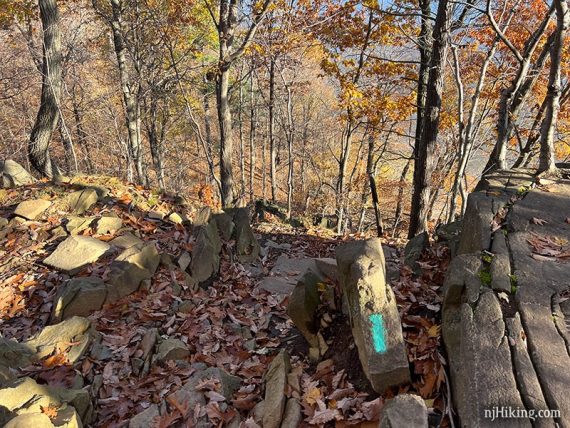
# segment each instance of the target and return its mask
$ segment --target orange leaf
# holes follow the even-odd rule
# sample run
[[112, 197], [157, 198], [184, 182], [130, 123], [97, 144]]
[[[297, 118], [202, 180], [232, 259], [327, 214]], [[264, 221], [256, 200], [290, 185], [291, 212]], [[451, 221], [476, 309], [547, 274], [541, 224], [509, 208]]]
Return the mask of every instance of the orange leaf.
[[57, 407], [51, 404], [50, 405], [46, 407], [42, 406], [40, 406], [41, 412], [45, 414], [52, 420], [56, 418], [58, 414], [58, 410]]

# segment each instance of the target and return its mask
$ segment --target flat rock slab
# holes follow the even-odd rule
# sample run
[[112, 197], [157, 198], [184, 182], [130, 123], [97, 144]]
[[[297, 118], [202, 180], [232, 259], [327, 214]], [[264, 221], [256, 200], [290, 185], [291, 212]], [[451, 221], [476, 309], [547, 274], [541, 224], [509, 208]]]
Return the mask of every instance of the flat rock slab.
[[101, 278], [93, 277], [78, 277], [70, 280], [63, 285], [56, 296], [52, 315], [52, 319], [59, 321], [75, 316], [87, 316], [92, 312], [101, 309], [106, 299], [107, 293], [107, 286]]
[[71, 273], [74, 273], [80, 270], [85, 266], [98, 260], [103, 254], [109, 250], [110, 245], [91, 237], [81, 236], [70, 236], [60, 244], [52, 254], [44, 260], [44, 264], [59, 270]]
[[30, 200], [22, 202], [17, 206], [14, 212], [16, 216], [22, 217], [28, 220], [35, 220], [42, 214], [50, 207], [52, 203], [48, 201], [41, 199], [35, 200]]
[[[459, 256], [453, 260], [447, 272], [444, 297], [442, 330], [449, 360], [454, 399], [462, 426], [478, 426], [531, 427], [531, 421], [498, 416], [491, 425], [489, 411], [495, 408], [517, 408], [537, 411], [547, 409], [561, 411], [560, 418], [532, 420], [533, 427], [570, 427], [570, 398], [568, 394], [570, 382], [570, 350], [567, 327], [570, 322], [560, 303], [570, 290], [570, 263], [565, 257], [557, 257], [561, 252], [568, 251], [570, 239], [570, 180], [557, 180], [545, 183], [545, 188], [533, 188], [534, 178], [525, 170], [500, 171], [482, 180], [478, 191], [470, 194], [461, 237]], [[481, 256], [488, 251], [494, 253], [491, 262]]]

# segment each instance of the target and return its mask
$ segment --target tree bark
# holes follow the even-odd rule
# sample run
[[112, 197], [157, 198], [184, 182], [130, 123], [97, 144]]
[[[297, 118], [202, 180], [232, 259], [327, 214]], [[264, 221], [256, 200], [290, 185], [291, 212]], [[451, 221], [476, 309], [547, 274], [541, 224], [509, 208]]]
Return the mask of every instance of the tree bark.
[[249, 140], [250, 162], [249, 174], [250, 200], [253, 204], [255, 197], [254, 185], [255, 183], [255, 168], [256, 164], [255, 141], [256, 134], [257, 120], [255, 112], [255, 100], [254, 77], [254, 64], [252, 59], [252, 65], [250, 81], [250, 119]]
[[28, 144], [28, 157], [33, 168], [44, 177], [52, 178], [57, 172], [57, 168], [50, 158], [49, 145], [53, 132], [57, 126], [59, 115], [59, 101], [61, 93], [62, 79], [62, 68], [61, 37], [59, 27], [59, 13], [56, 0], [39, 0], [40, 17], [42, 22], [43, 34], [43, 53], [41, 102]]
[[415, 164], [414, 179], [414, 191], [412, 199], [412, 206], [410, 224], [408, 235], [411, 238], [427, 230], [430, 197], [432, 185], [432, 176], [434, 165], [434, 152], [437, 140], [441, 109], [442, 95], [444, 83], [444, 70], [449, 44], [449, 37], [452, 3], [448, 0], [440, 0], [435, 23], [428, 84], [426, 92], [426, 102], [422, 133]]
[[123, 4], [122, 0], [111, 0], [112, 15], [109, 20], [113, 35], [114, 48], [117, 60], [122, 93], [125, 106], [125, 117], [128, 134], [128, 181], [134, 181], [132, 174], [132, 166], [136, 169], [137, 180], [141, 185], [144, 181], [144, 176], [142, 164], [142, 151], [140, 135], [141, 135], [140, 129], [141, 125], [139, 101], [137, 97], [137, 92], [131, 86], [127, 61], [127, 46], [124, 38], [123, 25]]
[[277, 151], [275, 142], [274, 131], [275, 116], [274, 112], [275, 100], [275, 60], [272, 55], [270, 59], [269, 78], [269, 95], [268, 118], [268, 134], [269, 140], [270, 162], [270, 175], [271, 197], [272, 202], [276, 203], [276, 191], [277, 187], [276, 182], [276, 165]]
[[539, 168], [539, 172], [549, 174], [556, 171], [554, 146], [556, 129], [560, 110], [560, 100], [562, 91], [561, 80], [562, 56], [570, 19], [567, 0], [554, 0], [557, 24], [554, 40], [550, 52], [550, 68], [548, 90], [546, 98], [546, 106], [545, 115], [541, 129]]

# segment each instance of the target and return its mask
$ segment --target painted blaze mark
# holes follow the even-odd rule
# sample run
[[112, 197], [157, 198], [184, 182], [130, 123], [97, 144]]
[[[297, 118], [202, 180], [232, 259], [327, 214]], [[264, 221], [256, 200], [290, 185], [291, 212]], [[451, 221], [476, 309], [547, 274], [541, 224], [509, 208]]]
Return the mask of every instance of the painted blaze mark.
[[372, 324], [372, 336], [373, 340], [374, 350], [379, 353], [384, 353], [387, 351], [386, 340], [386, 333], [384, 325], [383, 318], [382, 314], [370, 314], [369, 318]]

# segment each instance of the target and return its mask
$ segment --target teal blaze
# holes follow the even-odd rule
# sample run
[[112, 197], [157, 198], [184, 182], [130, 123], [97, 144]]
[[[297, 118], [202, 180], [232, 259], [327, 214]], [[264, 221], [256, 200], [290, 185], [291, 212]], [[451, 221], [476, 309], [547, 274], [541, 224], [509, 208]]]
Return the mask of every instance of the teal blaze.
[[373, 340], [374, 350], [379, 353], [384, 353], [387, 351], [386, 340], [386, 334], [382, 314], [373, 314], [369, 316], [370, 321], [372, 324], [372, 336]]

